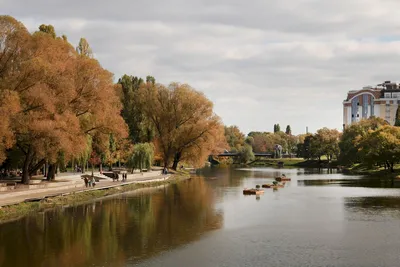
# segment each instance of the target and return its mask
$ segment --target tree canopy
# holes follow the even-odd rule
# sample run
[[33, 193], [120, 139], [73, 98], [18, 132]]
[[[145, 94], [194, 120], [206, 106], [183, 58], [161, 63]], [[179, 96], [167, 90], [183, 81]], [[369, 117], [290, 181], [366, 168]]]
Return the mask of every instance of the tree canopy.
[[67, 160], [79, 157], [87, 151], [88, 144], [87, 137], [101, 137], [92, 140], [101, 140], [112, 132], [119, 138], [123, 138], [126, 134], [126, 126], [120, 114], [121, 105], [114, 86], [111, 73], [101, 67], [97, 60], [84, 56], [79, 56], [70, 44], [61, 38], [54, 38], [55, 33], [54, 27], [40, 26], [42, 31], [50, 34], [29, 34], [23, 25], [9, 16], [0, 16], [0, 73], [0, 95], [4, 96], [0, 108], [0, 113], [6, 108], [11, 111], [3, 118], [5, 122], [0, 128], [0, 135], [5, 136], [2, 139], [0, 155], [4, 155], [4, 150], [13, 145], [24, 154], [23, 173], [22, 181], [27, 184], [31, 175], [46, 162], [55, 163], [61, 158]]
[[240, 150], [240, 148], [244, 145], [245, 141], [245, 136], [240, 130], [237, 126], [233, 125], [234, 126], [226, 126], [224, 127], [225, 137], [227, 142], [229, 146], [231, 151], [233, 150], [236, 151]]
[[201, 93], [195, 90], [186, 84], [172, 83], [167, 87], [160, 84], [146, 83], [140, 87], [138, 95], [141, 109], [151, 122], [157, 133], [157, 140], [163, 156], [164, 166], [173, 163], [172, 168], [176, 169], [180, 161], [184, 161], [190, 163], [195, 166], [202, 166], [209, 155], [222, 150], [226, 147], [224, 135], [224, 129], [219, 117], [214, 114], [213, 109], [213, 104]]

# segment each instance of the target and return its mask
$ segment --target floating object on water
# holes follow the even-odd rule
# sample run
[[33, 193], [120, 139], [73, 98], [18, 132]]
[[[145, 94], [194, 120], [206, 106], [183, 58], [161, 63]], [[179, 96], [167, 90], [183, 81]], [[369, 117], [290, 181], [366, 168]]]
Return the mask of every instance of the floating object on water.
[[256, 189], [249, 189], [246, 188], [243, 190], [243, 194], [246, 195], [259, 195], [264, 193], [264, 190]]
[[291, 181], [291, 178], [289, 178], [282, 176], [284, 177], [276, 177], [275, 180], [279, 182], [284, 181]]
[[270, 184], [269, 184], [264, 184], [263, 183], [262, 188], [270, 188], [274, 186]]

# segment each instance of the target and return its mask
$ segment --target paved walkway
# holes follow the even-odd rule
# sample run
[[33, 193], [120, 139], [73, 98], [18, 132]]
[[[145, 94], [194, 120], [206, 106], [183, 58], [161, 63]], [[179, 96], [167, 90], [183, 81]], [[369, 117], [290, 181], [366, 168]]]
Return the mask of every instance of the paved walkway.
[[59, 179], [64, 181], [62, 182], [56, 182], [58, 186], [34, 189], [18, 189], [6, 192], [0, 192], [0, 207], [3, 206], [21, 203], [21, 202], [44, 199], [44, 198], [56, 196], [95, 190], [99, 190], [122, 186], [130, 184], [151, 182], [158, 181], [163, 181], [169, 178], [169, 175], [161, 175], [161, 172], [157, 171], [150, 172], [141, 174], [128, 174], [127, 180], [123, 182], [117, 181], [113, 182], [110, 178], [103, 176], [98, 173], [94, 173], [95, 176], [103, 178], [98, 182], [96, 182], [96, 186], [86, 188], [84, 182], [81, 178], [80, 174], [74, 174], [57, 177]]

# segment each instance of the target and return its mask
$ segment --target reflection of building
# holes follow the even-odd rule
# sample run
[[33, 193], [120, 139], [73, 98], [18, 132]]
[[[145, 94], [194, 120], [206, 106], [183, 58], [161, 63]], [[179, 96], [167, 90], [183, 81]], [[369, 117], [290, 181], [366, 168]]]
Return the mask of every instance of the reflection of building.
[[345, 127], [353, 123], [372, 116], [379, 117], [394, 125], [397, 108], [400, 101], [400, 92], [399, 85], [391, 82], [387, 81], [382, 84], [380, 84], [375, 87], [365, 87], [360, 90], [349, 91], [346, 99], [343, 103], [343, 126]]

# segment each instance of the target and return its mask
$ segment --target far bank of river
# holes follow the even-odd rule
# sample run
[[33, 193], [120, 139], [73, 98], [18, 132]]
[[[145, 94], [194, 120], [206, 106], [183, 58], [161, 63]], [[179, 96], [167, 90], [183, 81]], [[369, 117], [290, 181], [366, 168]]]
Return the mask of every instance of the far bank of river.
[[396, 166], [395, 171], [391, 172], [388, 170], [381, 168], [368, 168], [364, 166], [359, 164], [348, 167], [340, 166], [337, 161], [330, 161], [332, 162], [313, 160], [308, 160], [300, 158], [284, 158], [280, 159], [261, 159], [257, 160], [250, 164], [250, 166], [255, 167], [278, 167], [278, 162], [282, 162], [285, 168], [294, 168], [317, 169], [336, 169], [341, 172], [345, 174], [354, 175], [362, 175], [369, 176], [381, 179], [393, 179], [400, 178], [400, 166]]

